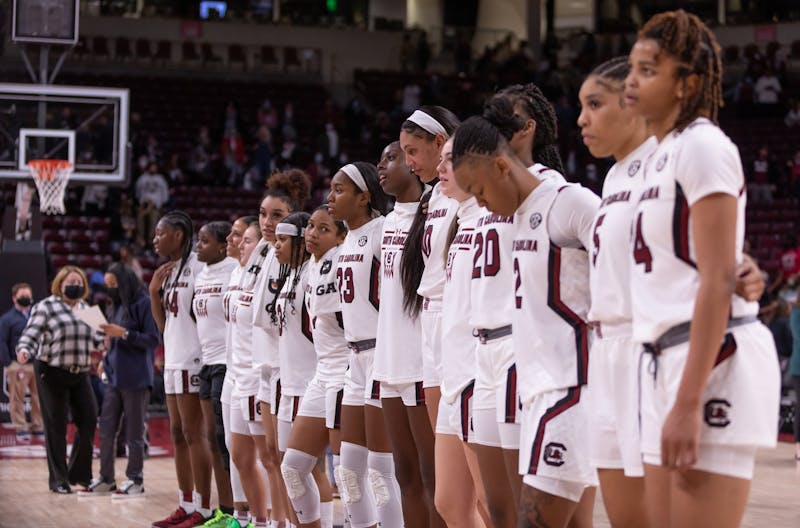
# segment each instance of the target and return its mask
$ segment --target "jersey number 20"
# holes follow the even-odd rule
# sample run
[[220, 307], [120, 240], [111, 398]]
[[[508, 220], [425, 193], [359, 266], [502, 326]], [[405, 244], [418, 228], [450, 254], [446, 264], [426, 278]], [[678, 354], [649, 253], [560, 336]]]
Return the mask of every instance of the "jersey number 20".
[[491, 229], [484, 233], [476, 233], [474, 244], [475, 251], [473, 259], [473, 265], [472, 278], [475, 279], [483, 276], [490, 277], [497, 275], [500, 269], [500, 256], [499, 237], [498, 233], [495, 229]]

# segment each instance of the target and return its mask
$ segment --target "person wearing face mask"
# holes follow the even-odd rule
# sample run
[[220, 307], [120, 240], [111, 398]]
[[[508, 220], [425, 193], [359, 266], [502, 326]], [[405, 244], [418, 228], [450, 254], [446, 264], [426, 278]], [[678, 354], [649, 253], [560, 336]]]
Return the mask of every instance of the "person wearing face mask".
[[[73, 493], [69, 484], [89, 485], [92, 479], [92, 444], [97, 421], [97, 405], [89, 379], [91, 351], [103, 348], [103, 336], [79, 319], [72, 311], [76, 308], [87, 308], [88, 281], [83, 269], [69, 265], [59, 269], [51, 285], [51, 295], [33, 306], [27, 323], [16, 347], [17, 361], [24, 364], [35, 358], [34, 367], [43, 416], [50, 491], [61, 494]], [[68, 463], [66, 459], [66, 431], [68, 410], [77, 429]]]
[[[112, 494], [113, 499], [133, 498], [144, 494], [143, 471], [146, 411], [153, 380], [154, 352], [161, 338], [151, 313], [149, 296], [144, 285], [129, 266], [121, 263], [113, 263], [103, 276], [109, 297], [113, 304], [111, 322], [101, 327], [106, 336], [107, 353], [103, 360], [103, 369], [107, 380], [100, 418], [100, 475], [85, 489], [78, 492], [79, 496], [102, 496]], [[115, 440], [117, 431], [123, 412], [125, 416], [124, 428], [120, 433], [128, 445], [127, 479], [118, 487], [114, 478]]]
[[[17, 432], [18, 439], [27, 440], [31, 431], [37, 435], [43, 434], [42, 416], [39, 401], [38, 393], [36, 389], [33, 365], [20, 363], [16, 361], [15, 349], [23, 330], [27, 323], [33, 301], [32, 288], [28, 283], [17, 283], [12, 288], [12, 297], [13, 307], [0, 318], [0, 361], [6, 370], [6, 378], [8, 383], [9, 409], [11, 420]], [[30, 392], [31, 402], [31, 424], [26, 421], [24, 404], [26, 390]]]

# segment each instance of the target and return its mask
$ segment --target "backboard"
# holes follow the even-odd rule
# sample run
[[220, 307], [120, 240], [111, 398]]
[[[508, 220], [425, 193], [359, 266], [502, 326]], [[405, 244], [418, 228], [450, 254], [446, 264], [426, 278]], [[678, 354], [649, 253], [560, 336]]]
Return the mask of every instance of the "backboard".
[[32, 159], [65, 159], [74, 163], [75, 170], [69, 182], [81, 183], [124, 184], [128, 175], [128, 163], [129, 93], [128, 89], [77, 86], [0, 83], [0, 180], [30, 181], [30, 173], [26, 165]]

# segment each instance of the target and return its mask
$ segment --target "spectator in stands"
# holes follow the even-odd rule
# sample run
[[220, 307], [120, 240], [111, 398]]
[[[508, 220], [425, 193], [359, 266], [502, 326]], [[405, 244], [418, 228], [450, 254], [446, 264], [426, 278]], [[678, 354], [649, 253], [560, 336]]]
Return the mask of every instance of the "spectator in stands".
[[351, 99], [345, 111], [346, 137], [351, 140], [358, 140], [362, 138], [367, 120], [367, 112], [359, 96], [357, 96]]
[[[134, 211], [135, 207], [133, 201], [128, 193], [122, 193], [120, 196], [119, 210], [118, 211], [120, 235], [119, 240], [125, 245], [129, 246], [137, 242], [136, 228], [137, 223]], [[113, 215], [112, 226], [117, 215]]]
[[243, 138], [240, 134], [238, 129], [234, 128], [226, 129], [220, 148], [220, 154], [224, 165], [228, 171], [227, 180], [227, 184], [234, 187], [238, 187], [239, 185], [246, 157]]
[[321, 151], [317, 151], [314, 156], [314, 160], [307, 168], [306, 172], [308, 173], [312, 186], [312, 190], [323, 188], [326, 180], [330, 175], [330, 170], [325, 162], [325, 156]]
[[269, 127], [265, 125], [261, 125], [257, 132], [257, 141], [254, 147], [253, 156], [253, 167], [257, 170], [258, 178], [255, 188], [261, 187], [273, 170], [272, 135]]
[[413, 81], [404, 86], [402, 96], [402, 112], [407, 116], [416, 110], [420, 105], [421, 88]]
[[170, 155], [167, 167], [167, 179], [169, 187], [174, 187], [185, 183], [185, 177], [180, 165], [180, 158], [179, 153], [175, 152]]
[[769, 150], [766, 144], [759, 149], [757, 158], [753, 161], [751, 179], [748, 185], [748, 191], [753, 202], [768, 202], [772, 200], [773, 187], [775, 178], [774, 167], [770, 159]]
[[338, 133], [333, 123], [329, 121], [325, 123], [323, 132], [318, 139], [318, 149], [324, 154], [326, 161], [330, 164], [335, 162], [340, 152], [340, 141]]
[[262, 102], [261, 106], [258, 108], [257, 121], [259, 126], [266, 126], [272, 134], [276, 134], [278, 131], [279, 123], [277, 111], [269, 99], [265, 98]]
[[427, 71], [428, 65], [430, 61], [432, 54], [431, 46], [427, 39], [427, 34], [424, 30], [420, 30], [416, 47], [417, 63], [417, 67], [418, 71], [423, 73]]
[[407, 72], [413, 70], [415, 59], [415, 47], [412, 41], [410, 33], [407, 32], [402, 35], [402, 41], [400, 49], [400, 64], [402, 72]]
[[236, 102], [231, 100], [226, 105], [222, 120], [222, 125], [221, 129], [224, 136], [233, 130], [235, 130], [241, 134], [244, 128], [242, 123], [238, 106]]
[[108, 187], [104, 185], [92, 184], [94, 185], [86, 185], [83, 191], [83, 195], [81, 201], [81, 212], [93, 216], [97, 216], [105, 212], [108, 198]]
[[[93, 495], [106, 494], [112, 492], [130, 496], [144, 494], [143, 471], [146, 410], [153, 379], [154, 350], [161, 339], [151, 313], [149, 296], [145, 287], [129, 267], [121, 263], [111, 264], [105, 275], [105, 281], [113, 306], [112, 322], [101, 326], [106, 335], [106, 347], [108, 351], [103, 361], [103, 368], [107, 381], [100, 421], [100, 476], [91, 483], [84, 492]], [[127, 480], [117, 489], [114, 473], [114, 465], [117, 430], [123, 413], [126, 417], [120, 435], [125, 437], [128, 448]]]
[[201, 182], [208, 183], [214, 179], [212, 173], [212, 162], [214, 158], [214, 154], [211, 145], [209, 130], [208, 126], [204, 125], [200, 127], [196, 143], [190, 154], [189, 165], [189, 170], [194, 173]]
[[792, 159], [787, 162], [786, 167], [787, 176], [786, 180], [790, 195], [796, 199], [800, 199], [800, 150], [797, 150]]
[[767, 66], [762, 75], [757, 78], [755, 85], [755, 99], [757, 103], [764, 105], [775, 105], [780, 101], [781, 87], [779, 79], [775, 75], [771, 67]]
[[[16, 283], [11, 289], [13, 307], [0, 318], [0, 360], [5, 368], [9, 401], [9, 412], [11, 421], [15, 428], [18, 440], [29, 440], [31, 431], [37, 435], [43, 434], [43, 428], [42, 417], [33, 365], [19, 363], [16, 359], [16, 348], [23, 330], [29, 318], [33, 297], [31, 285], [25, 283]], [[27, 390], [30, 394], [31, 424], [27, 423], [25, 411], [25, 395]]]
[[138, 242], [141, 247], [147, 247], [151, 242], [153, 238], [156, 224], [161, 215], [161, 210], [169, 198], [169, 189], [165, 177], [158, 172], [158, 166], [152, 162], [145, 173], [140, 176], [136, 183], [136, 196], [139, 203], [137, 214], [137, 230]]
[[790, 101], [790, 109], [784, 118], [784, 122], [788, 128], [800, 127], [800, 99]]
[[119, 257], [118, 261], [130, 268], [139, 280], [143, 280], [143, 269], [140, 262], [133, 252], [132, 247], [128, 245], [122, 245], [119, 249], [118, 253]]
[[146, 150], [145, 154], [150, 162], [160, 165], [163, 161], [163, 152], [157, 138], [154, 134], [150, 134], [147, 139]]
[[[49, 486], [51, 491], [61, 494], [71, 494], [70, 482], [88, 486], [91, 480], [93, 440], [97, 421], [97, 403], [90, 384], [89, 375], [91, 352], [102, 346], [103, 337], [78, 318], [73, 310], [77, 308], [89, 308], [85, 300], [89, 292], [88, 281], [83, 270], [75, 266], [65, 266], [59, 270], [51, 285], [51, 295], [33, 306], [27, 323], [16, 349], [18, 361], [23, 364], [35, 359], [34, 368], [37, 378], [45, 429], [45, 442], [49, 472]], [[66, 434], [68, 411], [77, 428], [68, 465], [66, 461]]]
[[281, 134], [285, 140], [289, 139], [293, 141], [297, 139], [297, 130], [295, 129], [293, 103], [287, 102], [284, 108], [281, 132]]

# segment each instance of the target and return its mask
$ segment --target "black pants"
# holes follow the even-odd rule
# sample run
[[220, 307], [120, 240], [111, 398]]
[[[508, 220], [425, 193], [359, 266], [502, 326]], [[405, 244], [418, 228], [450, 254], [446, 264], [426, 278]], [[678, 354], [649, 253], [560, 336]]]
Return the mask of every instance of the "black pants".
[[115, 482], [114, 462], [116, 457], [116, 439], [121, 417], [124, 411], [125, 420], [119, 433], [120, 440], [125, 439], [129, 448], [126, 475], [128, 479], [137, 483], [141, 483], [143, 479], [143, 468], [145, 437], [145, 426], [147, 403], [149, 396], [149, 388], [126, 390], [120, 390], [111, 386], [106, 386], [103, 408], [100, 419], [100, 475], [104, 482]]
[[202, 367], [199, 376], [201, 381], [199, 393], [200, 400], [210, 400], [212, 404], [215, 417], [215, 431], [217, 443], [224, 467], [229, 470], [230, 458], [225, 442], [225, 434], [222, 416], [221, 394], [226, 372], [226, 365], [206, 365]]
[[[92, 476], [93, 439], [97, 423], [97, 404], [88, 373], [72, 373], [57, 367], [51, 367], [45, 363], [36, 361], [35, 368], [38, 389], [42, 410], [45, 433], [45, 443], [49, 473], [49, 488], [54, 489], [61, 485], [69, 483], [90, 483]], [[68, 412], [70, 412], [77, 429], [69, 462], [66, 462], [66, 435]]]

